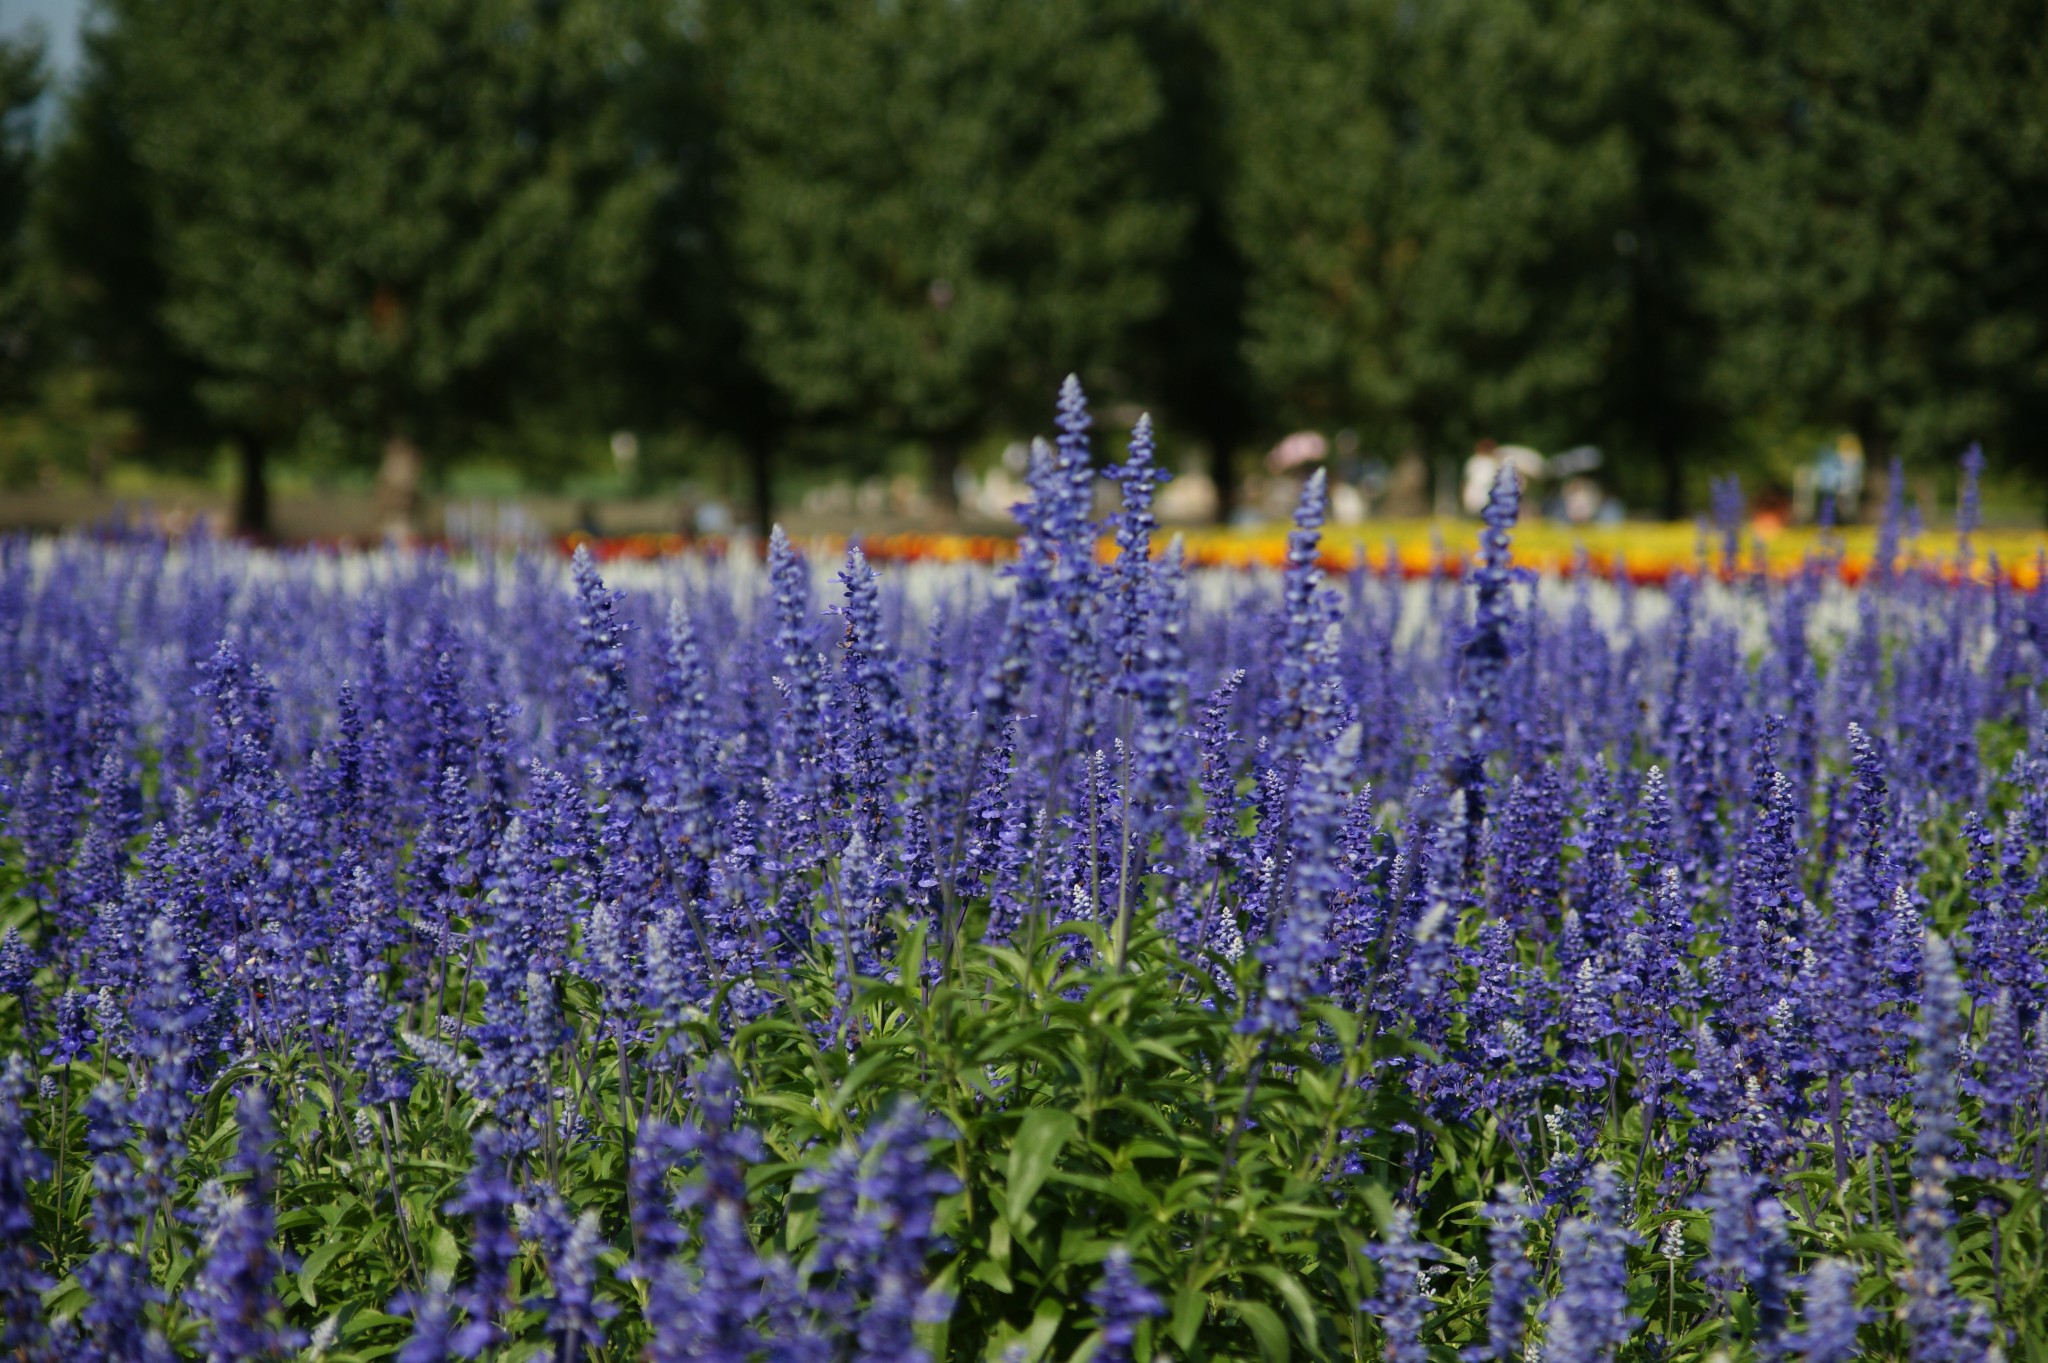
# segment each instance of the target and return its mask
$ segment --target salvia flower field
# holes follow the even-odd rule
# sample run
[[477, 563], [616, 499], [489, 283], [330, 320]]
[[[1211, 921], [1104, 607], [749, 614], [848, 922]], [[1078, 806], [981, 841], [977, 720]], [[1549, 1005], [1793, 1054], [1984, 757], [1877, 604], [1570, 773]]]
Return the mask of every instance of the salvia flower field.
[[2048, 864], [2048, 598], [1974, 567], [1968, 495], [1953, 559], [1900, 563], [1895, 520], [1862, 582], [1847, 586], [1821, 551], [1803, 573], [1746, 572], [1742, 550], [1663, 587], [1534, 577], [1513, 562], [1517, 488], [1497, 486], [1477, 559], [1457, 577], [1325, 573], [1313, 480], [1280, 571], [1204, 572], [1154, 543], [1150, 431], [1115, 456], [1122, 510], [1096, 523], [1088, 414], [1070, 383], [1004, 567], [812, 563], [777, 536], [766, 562], [479, 561], [75, 540], [0, 545], [0, 1052], [0, 1356], [19, 1359], [1096, 1360], [1946, 1360], [2047, 1357]]

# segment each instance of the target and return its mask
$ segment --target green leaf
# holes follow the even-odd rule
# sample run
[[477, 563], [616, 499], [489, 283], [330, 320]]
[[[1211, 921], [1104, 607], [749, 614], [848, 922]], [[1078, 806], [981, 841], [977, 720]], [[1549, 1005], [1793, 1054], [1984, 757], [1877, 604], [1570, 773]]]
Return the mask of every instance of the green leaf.
[[1168, 1330], [1169, 1335], [1183, 1351], [1191, 1349], [1197, 1333], [1206, 1317], [1207, 1298], [1202, 1281], [1190, 1281], [1182, 1284], [1174, 1296]]
[[1274, 1264], [1259, 1264], [1252, 1267], [1253, 1274], [1272, 1285], [1295, 1318], [1303, 1336], [1308, 1339], [1314, 1339], [1318, 1329], [1318, 1313], [1313, 1299], [1301, 1281], [1292, 1274]]
[[1353, 1050], [1358, 1044], [1361, 1030], [1361, 1018], [1349, 1009], [1332, 1003], [1318, 1002], [1311, 1005], [1304, 1011], [1331, 1028], [1337, 1039], [1340, 1049], [1346, 1052]]
[[834, 1105], [843, 1111], [852, 1097], [859, 1093], [882, 1072], [901, 1063], [906, 1058], [899, 1049], [892, 1047], [871, 1051], [863, 1056], [838, 1086]]
[[1072, 1112], [1054, 1108], [1035, 1108], [1026, 1114], [1011, 1145], [1006, 1173], [1007, 1218], [1020, 1234], [1028, 1234], [1035, 1224], [1028, 1211], [1028, 1205], [1051, 1171], [1061, 1150], [1078, 1128], [1078, 1120]]
[[1263, 1358], [1270, 1363], [1285, 1363], [1291, 1357], [1291, 1344], [1288, 1331], [1280, 1316], [1269, 1306], [1261, 1302], [1246, 1300], [1235, 1300], [1227, 1303], [1227, 1308], [1235, 1311], [1251, 1332]]
[[384, 1326], [408, 1326], [412, 1323], [405, 1317], [386, 1313], [376, 1309], [364, 1309], [347, 1314], [343, 1320], [339, 1333], [342, 1339], [351, 1339], [372, 1329]]
[[1035, 1020], [1028, 1023], [1012, 1026], [981, 1045], [973, 1054], [977, 1063], [994, 1063], [1008, 1057], [1012, 1051], [1037, 1045], [1045, 1036], [1046, 1030], [1042, 1023]]
[[427, 1251], [428, 1266], [431, 1272], [443, 1274], [452, 1279], [461, 1260], [461, 1249], [449, 1227], [444, 1225], [437, 1227], [429, 1243]]
[[989, 1228], [988, 1239], [974, 1276], [1005, 1292], [1013, 1290], [1010, 1269], [1012, 1238], [1007, 1219], [995, 1221]]
[[307, 1304], [316, 1307], [320, 1305], [315, 1286], [320, 1276], [339, 1256], [351, 1247], [346, 1242], [334, 1241], [323, 1245], [307, 1258], [301, 1266], [296, 1279], [301, 1296]]
[[991, 1363], [1008, 1357], [1012, 1345], [1022, 1344], [1025, 1363], [1036, 1363], [1044, 1357], [1065, 1315], [1066, 1302], [1056, 1297], [1047, 1297], [1037, 1303], [1029, 1327], [1020, 1332], [1006, 1326], [991, 1331], [984, 1357]]
[[43, 1303], [46, 1316], [53, 1322], [64, 1320], [76, 1315], [92, 1298], [75, 1277], [68, 1277], [43, 1293]]

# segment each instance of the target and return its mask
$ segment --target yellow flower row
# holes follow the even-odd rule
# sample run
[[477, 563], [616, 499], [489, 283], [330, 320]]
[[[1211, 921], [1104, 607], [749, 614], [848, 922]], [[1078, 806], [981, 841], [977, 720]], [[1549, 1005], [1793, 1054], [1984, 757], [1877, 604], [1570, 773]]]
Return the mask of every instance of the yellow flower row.
[[[1586, 569], [1603, 576], [1622, 574], [1639, 582], [1661, 582], [1677, 571], [1725, 574], [1723, 535], [1691, 523], [1632, 522], [1587, 528], [1537, 521], [1515, 529], [1514, 556], [1520, 566], [1565, 577]], [[1414, 520], [1325, 529], [1321, 561], [1332, 570], [1394, 571], [1410, 577], [1455, 570], [1478, 549], [1478, 522]], [[1737, 572], [1788, 576], [1814, 564], [1853, 583], [1868, 575], [1877, 549], [1878, 531], [1869, 525], [1830, 530], [1760, 524], [1743, 530]], [[943, 533], [900, 533], [861, 538], [864, 550], [874, 562], [994, 563], [1013, 557], [1016, 543], [1010, 537]], [[1287, 526], [1190, 530], [1180, 534], [1190, 564], [1218, 567], [1277, 567], [1286, 561]], [[2038, 587], [2048, 555], [2048, 532], [2003, 529], [1978, 532], [1972, 537], [1969, 576], [1984, 582], [1995, 573], [2024, 588]], [[694, 549], [725, 547], [670, 535], [597, 539], [572, 536], [564, 548], [587, 542], [600, 559], [653, 558]], [[1929, 566], [1951, 579], [1964, 572], [1958, 537], [1950, 530], [1910, 536], [1901, 543], [1899, 564]], [[1114, 546], [1105, 539], [1097, 550], [1105, 560], [1114, 557]], [[831, 552], [846, 541], [836, 537], [819, 548]]]

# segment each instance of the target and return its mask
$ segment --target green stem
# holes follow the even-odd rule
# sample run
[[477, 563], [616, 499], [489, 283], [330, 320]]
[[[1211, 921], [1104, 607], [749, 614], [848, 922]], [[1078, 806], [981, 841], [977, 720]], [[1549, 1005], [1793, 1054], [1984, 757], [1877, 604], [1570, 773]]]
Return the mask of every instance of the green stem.
[[[467, 945], [460, 979], [457, 986], [458, 1000], [455, 1031], [451, 1039], [451, 1045], [459, 1054], [464, 1038], [467, 1021], [467, 992], [476, 950], [476, 934], [471, 932]], [[453, 1102], [453, 1076], [443, 1076], [442, 1095], [442, 1106], [445, 1111]], [[436, 1007], [445, 1010], [445, 1000]]]
[[[394, 1220], [398, 1236], [405, 1253], [412, 1281], [416, 1283], [422, 1282], [418, 1259], [409, 1234], [407, 1209], [402, 1199], [393, 1150], [392, 1135], [379, 1114], [373, 1111], [372, 1124], [381, 1140], [385, 1165], [395, 1212]], [[396, 1102], [387, 1105], [392, 1126], [396, 1125]]]
[[1263, 1046], [1247, 1070], [1245, 1089], [1220, 1162], [1216, 1181], [1191, 1258], [1192, 1262], [1199, 1268], [1214, 1225], [1228, 1178], [1233, 1169], [1242, 1133], [1246, 1127], [1255, 1099], [1258, 1080], [1265, 1060]]
[[58, 1122], [57, 1156], [53, 1178], [53, 1199], [57, 1215], [58, 1237], [55, 1256], [60, 1271], [66, 1258], [63, 1234], [70, 1223], [64, 1203], [64, 1186], [68, 1147], [68, 1109], [70, 1064], [68, 1060], [62, 1068]]
[[1113, 969], [1121, 974], [1127, 962], [1131, 917], [1131, 902], [1132, 804], [1130, 786], [1131, 754], [1128, 711], [1122, 724], [1120, 785], [1123, 793], [1123, 805], [1121, 823], [1121, 850], [1118, 884], [1118, 905], [1113, 937], [1112, 958]]

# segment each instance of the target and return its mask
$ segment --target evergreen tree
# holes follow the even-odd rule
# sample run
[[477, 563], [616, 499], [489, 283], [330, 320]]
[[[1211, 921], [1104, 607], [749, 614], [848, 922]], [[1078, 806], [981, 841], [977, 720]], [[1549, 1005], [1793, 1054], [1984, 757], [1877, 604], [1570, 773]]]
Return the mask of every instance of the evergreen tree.
[[1713, 374], [1730, 402], [1786, 432], [1822, 423], [1856, 430], [1872, 460], [1948, 458], [1967, 440], [1983, 439], [1993, 456], [2048, 470], [2048, 170], [2048, 30], [2039, 5], [2021, 0], [1894, 0], [1868, 7], [1814, 6], [1787, 0], [1737, 0], [1723, 8], [1727, 39], [1742, 55], [1745, 80], [1703, 83], [1698, 95], [1701, 145], [1712, 155], [1717, 255], [1705, 296], [1722, 331]]
[[686, 426], [739, 448], [764, 528], [781, 459], [811, 442], [848, 454], [920, 442], [945, 506], [964, 445], [990, 430], [1038, 425], [1059, 377], [1079, 368], [1099, 397], [1139, 397], [1204, 447], [1227, 512], [1238, 449], [1296, 424], [1358, 428], [1369, 449], [1460, 456], [1478, 436], [1609, 449], [1606, 475], [1632, 503], [1679, 515], [1706, 470], [1749, 448], [1828, 428], [1856, 429], [1872, 458], [1945, 459], [1965, 441], [2048, 477], [2048, 31], [2030, 0], [1890, 0], [1860, 8], [1770, 0], [1291, 0], [785, 0], [331, 0], [97, 0], [85, 66], [40, 165], [32, 130], [42, 72], [33, 44], [0, 45], [0, 399], [22, 413], [62, 374], [131, 417], [152, 457], [202, 463], [231, 443], [244, 464], [239, 523], [262, 529], [269, 452], [317, 447], [403, 469], [483, 439], [531, 451], [569, 431]]
[[709, 2], [695, 10], [690, 23], [668, 33], [649, 65], [661, 78], [648, 83], [636, 115], [673, 170], [653, 218], [654, 257], [638, 329], [641, 341], [619, 359], [636, 409], [653, 422], [680, 422], [737, 446], [745, 463], [746, 499], [758, 534], [765, 540], [774, 522], [776, 473], [795, 421], [787, 396], [766, 376], [749, 347], [740, 302], [734, 207], [733, 140], [722, 132], [729, 125], [735, 56], [750, 34], [744, 9]]
[[649, 224], [670, 170], [636, 141], [621, 87], [633, 80], [659, 17], [653, 0], [427, 0], [396, 7], [373, 0], [106, 0], [103, 55], [120, 77], [117, 114], [129, 130], [164, 288], [158, 318], [179, 351], [199, 366], [197, 397], [246, 451], [242, 527], [262, 529], [264, 450], [304, 438], [317, 421], [355, 448], [379, 446], [400, 490], [422, 447], [452, 440], [473, 423], [515, 417], [550, 399], [575, 400], [580, 358], [602, 352], [609, 332], [623, 324], [649, 271]]
[[1256, 434], [1263, 415], [1245, 354], [1244, 305], [1249, 267], [1229, 226], [1229, 196], [1235, 173], [1226, 123], [1222, 57], [1216, 46], [1217, 0], [1169, 0], [1153, 9], [1141, 31], [1166, 104], [1148, 156], [1167, 195], [1190, 212], [1188, 227], [1167, 268], [1167, 304], [1142, 332], [1137, 345], [1139, 390], [1158, 399], [1168, 430], [1192, 433], [1207, 450], [1207, 469], [1217, 493], [1217, 520], [1228, 521], [1237, 499], [1236, 454]]
[[1617, 454], [1603, 474], [1630, 502], [1675, 520], [1685, 515], [1708, 466], [1729, 461], [1729, 413], [1717, 401], [1705, 374], [1717, 339], [1701, 295], [1701, 278], [1711, 252], [1712, 184], [1697, 134], [1697, 101], [1718, 82], [1741, 77], [1711, 6], [1665, 4], [1662, 0], [1613, 0], [1618, 34], [1613, 113], [1632, 165], [1631, 186], [1616, 227], [1614, 267], [1626, 300], [1599, 398], [1602, 416], [1584, 435]]
[[933, 494], [950, 507], [960, 450], [993, 420], [1039, 421], [1048, 392], [1073, 368], [1100, 380], [1112, 366], [1127, 374], [1132, 332], [1166, 305], [1166, 271], [1190, 214], [1155, 186], [1144, 155], [1166, 109], [1137, 28], [1146, 11], [1140, 0], [899, 0], [798, 0], [766, 7], [733, 1], [726, 11], [736, 41], [728, 74], [737, 256], [751, 352], [804, 418], [861, 421], [929, 448]]
[[1651, 354], [1664, 324], [1652, 308], [1645, 251], [1664, 248], [1670, 194], [1645, 179], [1654, 151], [1640, 135], [1658, 110], [1643, 109], [1642, 24], [1619, 0], [1455, 0], [1421, 7], [1398, 0], [1312, 0], [1280, 7], [1242, 1], [1220, 16], [1231, 122], [1237, 144], [1233, 220], [1242, 252], [1254, 264], [1249, 286], [1250, 361], [1286, 420], [1365, 426], [1369, 439], [1439, 455], [1460, 453], [1481, 435], [1555, 445], [1631, 434], [1621, 402], [1635, 395], [1614, 377], [1632, 363], [1647, 371], [1674, 367]]
[[205, 368], [176, 342], [164, 325], [161, 312], [166, 290], [151, 202], [124, 103], [131, 46], [110, 26], [93, 26], [83, 34], [86, 61], [67, 93], [55, 137], [42, 156], [39, 183], [31, 208], [29, 238], [42, 312], [58, 353], [49, 362], [81, 377], [98, 403], [129, 416], [138, 442], [160, 464], [202, 467], [225, 434], [195, 396]]
[[35, 327], [32, 291], [26, 267], [25, 226], [35, 172], [36, 131], [35, 114], [44, 86], [43, 54], [40, 39], [33, 35], [0, 40], [0, 400], [18, 401], [23, 394]]

